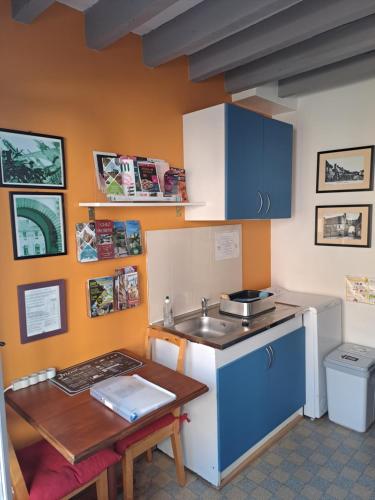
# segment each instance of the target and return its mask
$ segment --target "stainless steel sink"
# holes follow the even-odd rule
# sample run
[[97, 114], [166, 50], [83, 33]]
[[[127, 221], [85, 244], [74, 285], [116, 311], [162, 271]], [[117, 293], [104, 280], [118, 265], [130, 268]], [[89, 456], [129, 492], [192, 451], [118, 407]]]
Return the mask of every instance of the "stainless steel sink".
[[175, 330], [181, 333], [198, 337], [209, 338], [221, 337], [240, 329], [237, 323], [231, 321], [218, 319], [206, 316], [201, 316], [199, 317], [195, 317], [181, 322], [174, 325]]

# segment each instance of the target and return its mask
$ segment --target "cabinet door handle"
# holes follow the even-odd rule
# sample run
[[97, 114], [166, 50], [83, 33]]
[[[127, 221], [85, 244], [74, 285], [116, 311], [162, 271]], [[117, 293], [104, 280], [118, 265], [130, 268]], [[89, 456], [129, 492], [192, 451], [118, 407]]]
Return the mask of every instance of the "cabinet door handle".
[[269, 349], [269, 346], [267, 346], [266, 349], [268, 356], [268, 367], [267, 367], [269, 370], [272, 364], [272, 357], [271, 353]]
[[271, 365], [272, 365], [275, 358], [273, 349], [271, 345], [270, 344], [269, 349], [271, 353], [272, 358]]
[[271, 206], [271, 201], [270, 197], [268, 193], [266, 193], [267, 199], [267, 206], [266, 213], [267, 215], [269, 211]]
[[260, 191], [257, 192], [257, 193], [260, 199], [260, 203], [257, 213], [259, 214], [261, 211], [263, 207], [263, 199], [262, 195]]

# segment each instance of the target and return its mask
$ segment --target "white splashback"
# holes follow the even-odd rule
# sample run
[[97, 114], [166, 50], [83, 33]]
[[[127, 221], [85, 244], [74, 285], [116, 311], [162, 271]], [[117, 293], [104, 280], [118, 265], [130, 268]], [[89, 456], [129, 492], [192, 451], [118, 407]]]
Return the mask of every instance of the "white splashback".
[[[242, 289], [242, 240], [241, 225], [226, 225], [222, 226], [215, 226], [179, 229], [146, 231], [148, 292], [148, 306], [149, 322], [153, 323], [162, 319], [164, 297], [168, 295], [172, 298], [174, 316], [182, 314], [199, 308], [202, 296], [210, 298], [209, 304], [219, 302], [219, 295], [224, 292], [230, 293]], [[216, 260], [215, 245], [215, 239], [218, 233], [230, 233], [233, 232], [238, 233], [239, 251], [238, 256], [221, 260]]]

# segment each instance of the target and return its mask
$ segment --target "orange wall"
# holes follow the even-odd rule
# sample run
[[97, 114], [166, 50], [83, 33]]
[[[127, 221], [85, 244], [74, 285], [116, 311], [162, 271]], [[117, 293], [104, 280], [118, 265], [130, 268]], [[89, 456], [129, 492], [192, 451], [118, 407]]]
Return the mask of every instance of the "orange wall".
[[[2, 239], [0, 250], [2, 300], [0, 302], [1, 336], [7, 343], [3, 353], [5, 383], [15, 378], [49, 366], [63, 367], [123, 346], [141, 354], [147, 317], [146, 290], [147, 282], [145, 256], [125, 260], [83, 264], [76, 262], [74, 226], [76, 222], [88, 219], [86, 209], [78, 207], [79, 201], [101, 200], [95, 184], [92, 156], [92, 150], [114, 151], [163, 158], [176, 165], [182, 166], [182, 114], [225, 101], [229, 97], [224, 93], [222, 77], [199, 84], [189, 83], [187, 61], [183, 58], [153, 70], [143, 66], [140, 39], [130, 35], [101, 53], [85, 47], [83, 16], [78, 12], [57, 4], [52, 7], [31, 25], [22, 25], [11, 20], [9, 2], [0, 2], [0, 58], [2, 65], [0, 76], [0, 127], [64, 136], [68, 185], [65, 195], [68, 256], [13, 261], [8, 190], [0, 187], [0, 232]], [[68, 333], [25, 345], [20, 344], [16, 285], [61, 278], [66, 279], [67, 289]], [[112, 274], [116, 265], [127, 263], [140, 266], [142, 307], [104, 317], [89, 319], [86, 312], [85, 283], [88, 278]], [[244, 287], [264, 287], [270, 282], [270, 222], [243, 222]], [[97, 218], [140, 219], [143, 230], [188, 227], [211, 223], [188, 223], [171, 208], [97, 210]], [[17, 425], [18, 442], [27, 440], [31, 435], [28, 429]]]

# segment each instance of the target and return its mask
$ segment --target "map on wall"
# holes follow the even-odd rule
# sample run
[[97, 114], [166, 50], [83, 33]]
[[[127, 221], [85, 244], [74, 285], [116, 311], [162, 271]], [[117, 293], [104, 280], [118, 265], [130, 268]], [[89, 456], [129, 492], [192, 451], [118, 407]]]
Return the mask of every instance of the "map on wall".
[[346, 301], [350, 302], [354, 302], [375, 305], [375, 277], [371, 278], [371, 277], [362, 276], [356, 277], [350, 276], [346, 276]]

